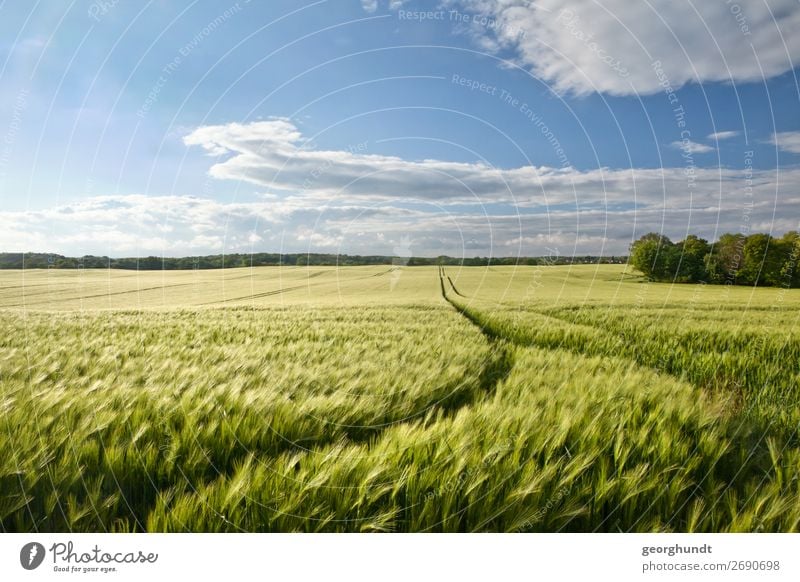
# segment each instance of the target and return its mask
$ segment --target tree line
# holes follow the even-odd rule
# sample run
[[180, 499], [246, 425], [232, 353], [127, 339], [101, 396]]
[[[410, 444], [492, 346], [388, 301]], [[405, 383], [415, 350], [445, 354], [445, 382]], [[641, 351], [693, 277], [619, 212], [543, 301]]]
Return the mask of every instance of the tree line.
[[748, 235], [727, 233], [720, 236], [717, 242], [711, 243], [694, 235], [687, 236], [685, 240], [675, 243], [662, 234], [649, 233], [633, 243], [630, 248], [630, 264], [652, 281], [668, 281], [673, 282], [754, 285], [794, 288], [800, 287], [800, 270], [797, 265], [800, 254], [800, 233], [791, 230], [778, 239], [762, 232]]
[[0, 253], [0, 269], [81, 269], [174, 270], [210, 269], [264, 266], [351, 266], [386, 265], [429, 266], [433, 265], [454, 266], [550, 265], [610, 263], [623, 264], [627, 262], [627, 256], [591, 256], [489, 257], [456, 258], [443, 255], [436, 257], [403, 257], [376, 255], [372, 256], [313, 253], [293, 253], [289, 254], [269, 253], [236, 254], [180, 257], [160, 257], [156, 256], [117, 258], [88, 255], [80, 257], [70, 257], [49, 253]]

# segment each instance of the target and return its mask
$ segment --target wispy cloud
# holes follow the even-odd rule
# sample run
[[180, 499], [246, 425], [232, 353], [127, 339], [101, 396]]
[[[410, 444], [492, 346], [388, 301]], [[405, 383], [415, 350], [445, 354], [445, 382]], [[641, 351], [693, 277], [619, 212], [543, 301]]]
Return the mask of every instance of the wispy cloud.
[[721, 131], [719, 132], [712, 133], [707, 136], [707, 140], [717, 141], [730, 139], [739, 135], [740, 135], [740, 131]]
[[361, 0], [362, 6], [365, 11], [369, 13], [373, 13], [377, 10], [378, 6], [378, 0]]
[[[367, 13], [372, 13], [376, 12], [379, 7], [379, 0], [361, 0], [362, 7]], [[400, 8], [405, 4], [406, 0], [388, 0], [388, 8], [391, 10], [396, 10]]]
[[691, 141], [692, 140], [685, 140], [683, 141], [675, 141], [670, 143], [670, 147], [692, 154], [699, 154], [714, 151], [715, 148], [707, 145]]
[[791, 131], [789, 132], [782, 132], [774, 133], [771, 139], [771, 143], [780, 149], [791, 153], [800, 154], [800, 131]]
[[[686, 177], [683, 168], [647, 169], [599, 169], [584, 171], [566, 168], [528, 166], [504, 169], [480, 163], [464, 163], [436, 160], [410, 161], [397, 157], [369, 153], [369, 144], [338, 150], [318, 150], [311, 148], [302, 133], [288, 120], [276, 119], [262, 122], [206, 126], [195, 130], [183, 139], [187, 145], [201, 146], [210, 153], [224, 159], [212, 165], [209, 172], [212, 177], [252, 183], [283, 196], [321, 201], [420, 201], [445, 205], [466, 204], [481, 205], [502, 203], [529, 208], [575, 203], [577, 194], [580, 204], [599, 204], [630, 203], [635, 199], [639, 204], [660, 203], [666, 192], [676, 205], [683, 204], [682, 194], [686, 191]], [[741, 171], [696, 168], [696, 200], [714, 202], [720, 178], [734, 182], [742, 177]], [[675, 142], [674, 147], [688, 147], [692, 153], [704, 153], [714, 150], [710, 146], [688, 142]]]

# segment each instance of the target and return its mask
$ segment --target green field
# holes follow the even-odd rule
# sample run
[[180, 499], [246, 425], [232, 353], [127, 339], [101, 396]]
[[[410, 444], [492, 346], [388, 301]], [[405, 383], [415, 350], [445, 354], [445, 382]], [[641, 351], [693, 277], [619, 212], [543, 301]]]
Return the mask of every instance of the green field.
[[624, 266], [559, 267], [269, 267], [199, 271], [46, 270], [0, 271], [0, 527], [10, 531], [799, 531], [800, 522], [800, 290], [649, 283]]

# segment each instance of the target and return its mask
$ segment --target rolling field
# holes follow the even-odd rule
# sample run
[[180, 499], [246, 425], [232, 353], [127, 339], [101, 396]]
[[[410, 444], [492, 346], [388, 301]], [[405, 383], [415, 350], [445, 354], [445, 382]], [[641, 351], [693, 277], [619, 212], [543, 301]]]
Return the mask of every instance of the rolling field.
[[0, 527], [10, 531], [799, 531], [800, 523], [800, 290], [648, 283], [621, 265], [562, 267], [266, 267], [217, 271], [0, 271]]

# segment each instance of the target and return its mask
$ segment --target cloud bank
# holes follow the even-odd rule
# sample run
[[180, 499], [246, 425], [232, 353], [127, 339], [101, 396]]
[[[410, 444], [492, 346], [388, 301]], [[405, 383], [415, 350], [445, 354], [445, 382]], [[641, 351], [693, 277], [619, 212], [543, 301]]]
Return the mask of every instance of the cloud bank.
[[530, 69], [559, 92], [581, 95], [596, 92], [614, 95], [651, 94], [661, 91], [661, 81], [654, 71], [654, 63], [658, 61], [672, 87], [677, 88], [687, 83], [716, 81], [736, 83], [758, 81], [778, 75], [794, 68], [800, 55], [800, 4], [795, 0], [732, 1], [658, 0], [635, 2], [628, 0], [536, 0], [444, 0], [449, 9], [469, 11], [486, 17], [487, 27], [476, 23], [470, 31], [482, 48], [492, 51], [512, 51], [521, 65]]
[[[339, 150], [317, 150], [289, 120], [275, 119], [256, 123], [204, 126], [189, 133], [184, 142], [218, 157], [208, 172], [216, 178], [258, 185], [263, 193], [259, 198], [237, 202], [178, 195], [169, 196], [123, 195], [93, 197], [43, 210], [0, 213], [0, 249], [11, 251], [46, 251], [70, 254], [107, 254], [112, 256], [181, 255], [260, 251], [390, 254], [401, 247], [418, 256], [548, 255], [554, 247], [561, 254], [626, 254], [629, 243], [648, 231], [662, 232], [677, 240], [691, 232], [712, 239], [724, 232], [782, 232], [799, 227], [796, 209], [800, 206], [800, 168], [779, 170], [681, 168], [584, 170], [544, 167], [495, 168], [481, 163], [460, 163], [438, 160], [411, 160], [369, 153], [369, 143]], [[780, 134], [776, 139], [788, 149], [793, 142]]]

